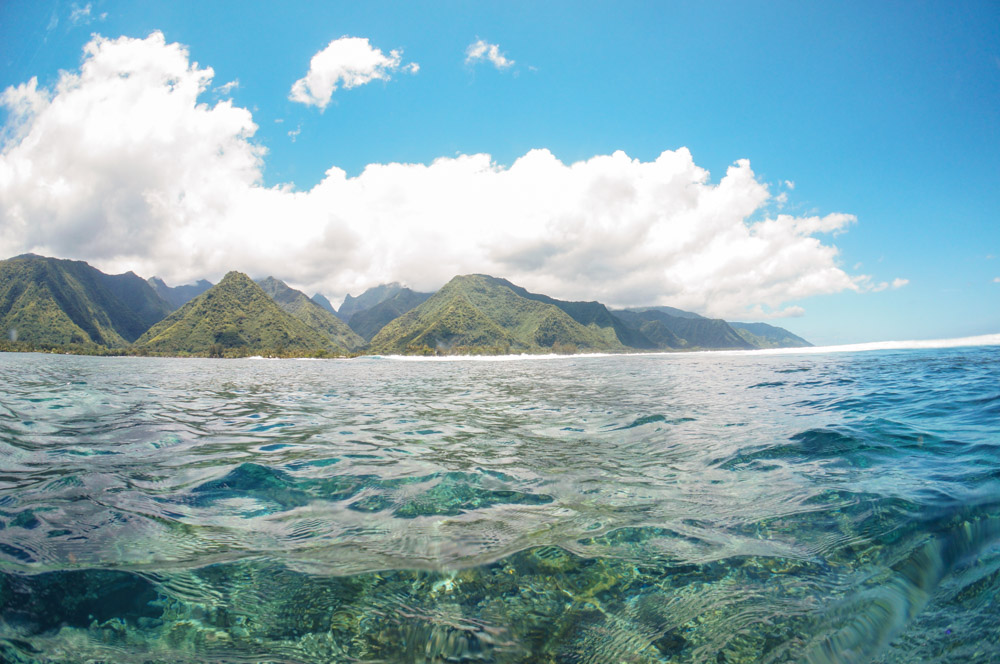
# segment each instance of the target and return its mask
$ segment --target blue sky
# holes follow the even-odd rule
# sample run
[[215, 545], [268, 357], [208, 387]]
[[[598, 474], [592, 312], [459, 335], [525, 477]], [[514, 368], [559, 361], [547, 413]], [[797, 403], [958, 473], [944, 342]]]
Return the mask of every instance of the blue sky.
[[[271, 192], [255, 206], [273, 214], [243, 226], [257, 244], [222, 247], [245, 212], [225, 211], [219, 222], [171, 221], [170, 210], [141, 208], [154, 198], [198, 199], [198, 192], [181, 190], [150, 196], [160, 174], [134, 184], [87, 182], [76, 190], [137, 201], [115, 222], [100, 218], [106, 203], [73, 217], [87, 203], [42, 204], [13, 185], [0, 192], [0, 249], [9, 254], [28, 249], [88, 260], [99, 267], [159, 273], [175, 281], [218, 276], [228, 268], [274, 275], [335, 299], [387, 278], [425, 288], [438, 287], [448, 273], [490, 270], [557, 297], [592, 297], [622, 305], [654, 300], [733, 319], [795, 314], [770, 320], [818, 343], [964, 336], [1000, 332], [1000, 6], [996, 3], [540, 3], [124, 3], [6, 2], [0, 10], [0, 90], [36, 79], [52, 102], [62, 72], [78, 73], [92, 35], [143, 40], [160, 30], [165, 44], [182, 44], [191, 63], [214, 74], [197, 101], [212, 109], [229, 98], [257, 127], [241, 137], [210, 135], [255, 162], [254, 193]], [[745, 227], [778, 215], [803, 219], [842, 214], [816, 233], [784, 230], [772, 271], [742, 280], [734, 273], [744, 237], [683, 264], [662, 239], [634, 257], [620, 249], [599, 250], [614, 233], [613, 210], [625, 209], [622, 235], [644, 243], [645, 220], [686, 190], [644, 189], [654, 172], [636, 165], [597, 165], [573, 176], [559, 168], [621, 151], [641, 165], [685, 147], [691, 155], [685, 173], [707, 170], [705, 201], [738, 160], [748, 160], [753, 179], [730, 198]], [[307, 75], [312, 57], [343, 36], [362, 38], [385, 57], [399, 50], [399, 64], [378, 78], [348, 89], [341, 82], [324, 109], [290, 99], [292, 85]], [[94, 173], [95, 165], [53, 142], [56, 103], [31, 116], [3, 108], [7, 164], [34, 165], [79, 159], [79, 173]], [[554, 160], [508, 180], [550, 182], [554, 204], [540, 187], [522, 203], [549, 210], [548, 232], [525, 228], [469, 227], [515, 190], [513, 183], [488, 184], [532, 150], [546, 149]], [[419, 191], [448, 191], [444, 165], [429, 174], [408, 168], [365, 182], [359, 177], [370, 164], [433, 164], [436, 159], [485, 154], [499, 175], [456, 179], [456, 189], [483, 191], [446, 210], [420, 197]], [[168, 177], [198, 184], [197, 163], [178, 133], [186, 120], [156, 118], [175, 133], [129, 167], [130, 172], [153, 172], [157, 157], [191, 165], [192, 172]], [[648, 208], [614, 199], [607, 217], [575, 220], [609, 178], [612, 197], [631, 181], [652, 201]], [[405, 248], [424, 246], [406, 234], [434, 235], [433, 217], [452, 214], [440, 229], [448, 248], [422, 262]], [[650, 221], [662, 236], [689, 217], [711, 224], [719, 201], [693, 204], [689, 215]], [[468, 62], [467, 49], [480, 39], [514, 63], [500, 68], [485, 58]], [[406, 200], [375, 220], [360, 189]], [[127, 252], [90, 242], [54, 240], [58, 233], [132, 241]], [[316, 234], [300, 246], [288, 241], [284, 258], [264, 250], [294, 231]], [[326, 196], [319, 191], [330, 167], [342, 169], [347, 183]], [[703, 288], [695, 277], [657, 274], [657, 264], [705, 275]], [[229, 163], [205, 171], [221, 182], [244, 181], [228, 172]], [[101, 110], [92, 96], [79, 115], [81, 125]], [[313, 226], [289, 224], [285, 215], [319, 215]], [[691, 235], [701, 246], [733, 229]], [[214, 210], [237, 203], [212, 201], [197, 210]], [[121, 153], [138, 160], [141, 142]], [[75, 169], [50, 176], [71, 182]], [[391, 260], [375, 255], [381, 245]]]

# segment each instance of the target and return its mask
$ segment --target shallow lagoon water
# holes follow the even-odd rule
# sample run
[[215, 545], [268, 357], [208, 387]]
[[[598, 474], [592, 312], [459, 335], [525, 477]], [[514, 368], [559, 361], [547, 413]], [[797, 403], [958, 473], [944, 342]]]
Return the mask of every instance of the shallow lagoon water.
[[472, 362], [191, 360], [0, 354], [0, 662], [1000, 662], [1000, 373], [1000, 349], [986, 347], [819, 354], [677, 354]]

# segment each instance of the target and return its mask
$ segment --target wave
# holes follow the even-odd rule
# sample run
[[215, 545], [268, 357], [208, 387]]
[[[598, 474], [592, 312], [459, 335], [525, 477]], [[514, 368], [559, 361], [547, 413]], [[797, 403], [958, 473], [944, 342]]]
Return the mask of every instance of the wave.
[[914, 350], [985, 346], [1000, 346], [1000, 333], [983, 335], [944, 339], [887, 341], [869, 342], [850, 344], [796, 348], [782, 348], [751, 350], [731, 350], [697, 351], [701, 353], [751, 355], [803, 354], [815, 354], [895, 350]]
[[465, 361], [488, 362], [520, 361], [527, 360], [549, 360], [589, 358], [618, 357], [628, 355], [649, 355], [649, 353], [595, 353], [561, 354], [550, 353], [552, 354], [519, 354], [497, 355], [454, 355], [432, 356], [384, 355], [375, 355], [363, 356], [364, 359], [379, 359], [409, 362], [461, 362]]
[[475, 355], [424, 356], [390, 355], [368, 355], [358, 359], [379, 359], [410, 362], [490, 362], [620, 357], [625, 356], [667, 356], [674, 357], [693, 354], [732, 355], [773, 355], [842, 353], [872, 351], [940, 349], [964, 347], [1000, 346], [1000, 333], [947, 339], [880, 341], [838, 345], [744, 350], [664, 351], [615, 353], [543, 354]]

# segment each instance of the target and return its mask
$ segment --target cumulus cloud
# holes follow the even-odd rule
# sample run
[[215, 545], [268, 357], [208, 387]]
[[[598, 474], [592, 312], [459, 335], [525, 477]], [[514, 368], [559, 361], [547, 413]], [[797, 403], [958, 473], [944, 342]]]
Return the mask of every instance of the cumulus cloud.
[[393, 72], [401, 71], [415, 73], [420, 69], [417, 63], [402, 64], [402, 50], [393, 50], [387, 55], [372, 46], [367, 38], [344, 36], [331, 42], [312, 57], [307, 75], [292, 85], [289, 100], [325, 109], [338, 87], [348, 89], [368, 83], [373, 80], [389, 80]]
[[481, 39], [469, 45], [466, 50], [466, 64], [474, 64], [484, 61], [488, 61], [500, 70], [506, 69], [514, 65], [515, 61], [507, 58], [501, 53], [497, 44], [491, 44]]
[[144, 40], [94, 38], [85, 46], [83, 66], [78, 73], [63, 72], [52, 90], [39, 89], [36, 80], [5, 90], [0, 100], [8, 109], [9, 119], [0, 160], [0, 242], [5, 254], [15, 253], [20, 246], [33, 246], [59, 256], [75, 255], [97, 261], [166, 259], [170, 255], [185, 264], [222, 247], [199, 246], [197, 216], [214, 217], [229, 204], [225, 198], [258, 184], [263, 150], [249, 140], [256, 130], [250, 112], [224, 100], [210, 107], [196, 101], [211, 81], [213, 70], [190, 64], [187, 51], [177, 44], [168, 44], [158, 31]]
[[355, 178], [332, 166], [320, 183], [306, 191], [262, 185], [264, 149], [253, 141], [257, 127], [249, 111], [224, 100], [211, 105], [198, 101], [211, 84], [213, 70], [191, 63], [186, 49], [156, 33], [145, 39], [92, 39], [79, 72], [63, 72], [52, 89], [39, 88], [35, 79], [2, 93], [9, 118], [0, 155], [0, 257], [28, 251], [87, 260], [101, 269], [162, 276], [171, 284], [218, 277], [233, 268], [258, 276], [273, 274], [310, 293], [320, 291], [334, 299], [382, 282], [403, 281], [420, 290], [436, 289], [457, 273], [483, 272], [505, 277], [532, 290], [570, 299], [597, 299], [612, 305], [668, 304], [716, 316], [739, 318], [801, 315], [797, 300], [818, 294], [870, 289], [870, 277], [849, 276], [838, 264], [838, 249], [823, 238], [843, 231], [856, 220], [844, 213], [811, 216], [767, 215], [774, 197], [744, 159], [734, 163], [716, 183], [684, 147], [644, 162], [618, 152], [567, 164], [545, 149], [531, 150], [508, 166], [495, 163], [487, 153], [441, 158], [427, 164], [370, 164]]

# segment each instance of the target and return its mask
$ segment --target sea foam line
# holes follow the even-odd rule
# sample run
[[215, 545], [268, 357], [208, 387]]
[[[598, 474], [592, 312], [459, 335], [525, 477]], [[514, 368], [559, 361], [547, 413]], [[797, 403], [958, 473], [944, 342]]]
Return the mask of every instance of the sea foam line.
[[823, 346], [745, 350], [666, 351], [615, 353], [479, 355], [414, 356], [400, 355], [371, 355], [362, 357], [368, 359], [380, 359], [409, 362], [495, 362], [537, 360], [547, 360], [636, 356], [682, 357], [686, 355], [774, 355], [839, 353], [890, 350], [911, 350], [985, 346], [1000, 346], [1000, 333], [948, 339], [885, 341]]
[[698, 351], [700, 352], [718, 354], [751, 354], [755, 355], [790, 354], [813, 354], [892, 350], [942, 349], [975, 346], [1000, 346], [1000, 333], [992, 334], [946, 339], [916, 340], [884, 341], [837, 345], [794, 348], [783, 348], [747, 350]]

